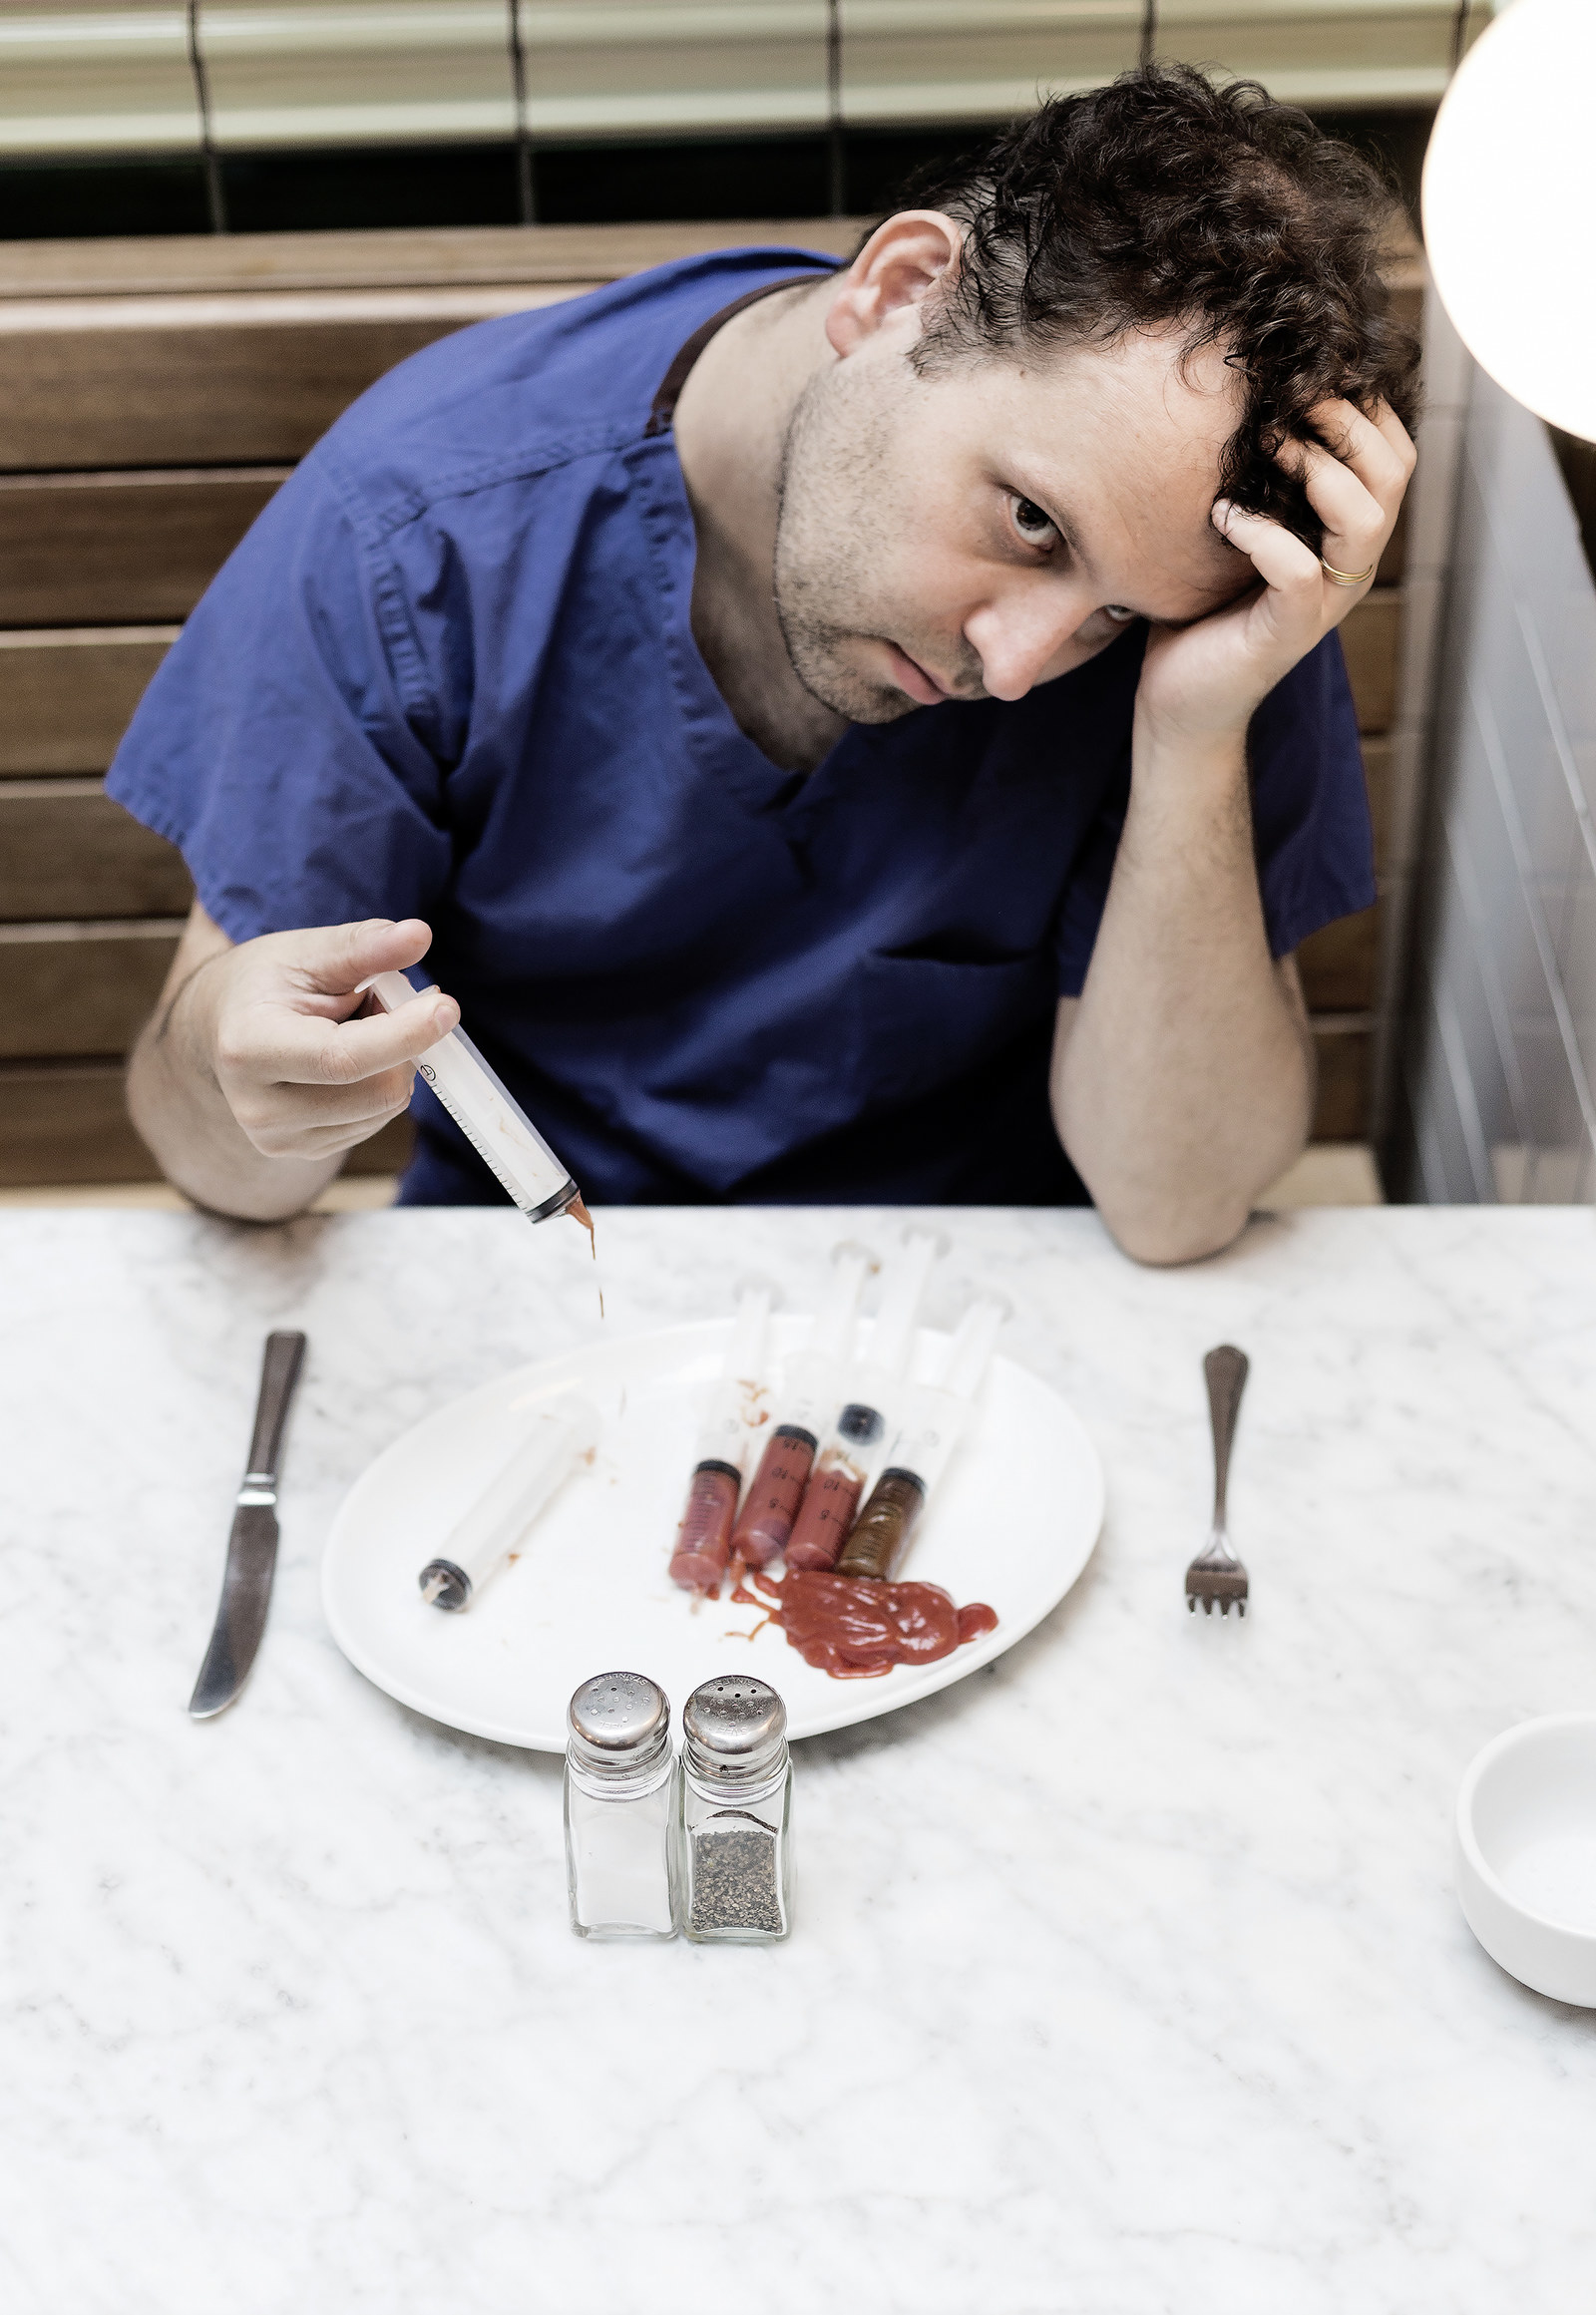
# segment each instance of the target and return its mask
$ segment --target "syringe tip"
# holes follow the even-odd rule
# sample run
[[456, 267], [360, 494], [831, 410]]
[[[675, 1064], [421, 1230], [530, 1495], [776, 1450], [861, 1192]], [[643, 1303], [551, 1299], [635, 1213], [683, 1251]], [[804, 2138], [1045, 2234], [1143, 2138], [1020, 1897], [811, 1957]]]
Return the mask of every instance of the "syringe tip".
[[440, 1572], [434, 1572], [426, 1580], [422, 1588], [422, 1595], [424, 1603], [430, 1606], [437, 1602], [447, 1585], [447, 1578]]

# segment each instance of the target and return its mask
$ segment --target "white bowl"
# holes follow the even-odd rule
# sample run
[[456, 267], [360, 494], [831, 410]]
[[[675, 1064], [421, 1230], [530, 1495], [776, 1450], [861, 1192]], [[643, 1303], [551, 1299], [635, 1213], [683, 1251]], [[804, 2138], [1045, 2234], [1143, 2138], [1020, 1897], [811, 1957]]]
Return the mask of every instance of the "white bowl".
[[1504, 1732], [1478, 1753], [1462, 1778], [1455, 1818], [1455, 1874], [1458, 1893], [1469, 1926], [1491, 1957], [1525, 1986], [1564, 2003], [1596, 2008], [1596, 1711], [1534, 1719]]

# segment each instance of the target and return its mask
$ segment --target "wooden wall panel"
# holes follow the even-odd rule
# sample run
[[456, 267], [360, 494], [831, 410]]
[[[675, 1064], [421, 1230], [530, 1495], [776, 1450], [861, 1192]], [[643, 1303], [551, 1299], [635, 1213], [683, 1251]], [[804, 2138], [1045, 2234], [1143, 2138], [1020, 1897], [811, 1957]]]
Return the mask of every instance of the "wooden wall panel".
[[166, 622], [186, 616], [221, 563], [291, 470], [283, 466], [0, 477], [0, 625], [28, 627]]
[[[118, 1062], [0, 1063], [0, 1189], [72, 1184], [116, 1184], [160, 1179], [160, 1169], [127, 1117], [123, 1070]], [[414, 1138], [409, 1118], [403, 1116], [351, 1153], [342, 1171], [358, 1176], [387, 1175], [403, 1170]]]
[[231, 324], [198, 321], [171, 327], [22, 331], [0, 327], [0, 396], [7, 467], [18, 471], [290, 463], [303, 455], [349, 403], [395, 363], [468, 322], [470, 315], [400, 320], [364, 319], [355, 308], [341, 320]]
[[1373, 822], [1377, 871], [1384, 875], [1390, 858], [1391, 814], [1393, 796], [1395, 741], [1384, 737], [1366, 737], [1363, 746], [1365, 769]]
[[0, 1187], [13, 1188], [60, 1184], [119, 1183], [158, 1179], [161, 1171], [136, 1133], [125, 1109], [122, 1068], [116, 1064], [0, 1065]]
[[1311, 1137], [1316, 1141], [1357, 1141], [1365, 1138], [1372, 1053], [1372, 1018], [1366, 1014], [1324, 1017], [1314, 1023], [1319, 1076], [1317, 1106]]
[[124, 924], [70, 923], [0, 926], [0, 1059], [123, 1055], [127, 1051], [156, 1003], [181, 933], [181, 921], [158, 919]]
[[57, 778], [0, 782], [0, 921], [176, 917], [186, 913], [194, 894], [181, 853], [144, 828], [106, 794], [99, 780]]
[[1301, 945], [1297, 955], [1306, 999], [1311, 1012], [1342, 1012], [1366, 1010], [1374, 1004], [1377, 973], [1380, 911], [1378, 905], [1326, 927]]
[[72, 297], [344, 290], [351, 288], [454, 288], [512, 283], [564, 283], [574, 290], [690, 255], [742, 244], [852, 254], [869, 219], [828, 217], [804, 219], [400, 228], [0, 241], [0, 300]]
[[0, 779], [104, 772], [146, 686], [181, 629], [175, 624], [0, 631]]
[[1382, 733], [1389, 729], [1395, 712], [1397, 655], [1401, 608], [1400, 589], [1394, 587], [1376, 587], [1356, 603], [1339, 630], [1362, 733]]

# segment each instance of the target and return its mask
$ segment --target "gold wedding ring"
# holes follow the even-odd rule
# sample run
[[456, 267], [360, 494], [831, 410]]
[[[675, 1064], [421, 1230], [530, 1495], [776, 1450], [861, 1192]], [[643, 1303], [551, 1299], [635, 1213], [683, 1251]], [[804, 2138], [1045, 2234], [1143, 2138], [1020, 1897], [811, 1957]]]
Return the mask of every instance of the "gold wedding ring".
[[1379, 564], [1358, 575], [1350, 575], [1337, 570], [1321, 558], [1321, 567], [1327, 577], [1332, 582], [1345, 587], [1354, 587], [1362, 585], [1374, 577]]

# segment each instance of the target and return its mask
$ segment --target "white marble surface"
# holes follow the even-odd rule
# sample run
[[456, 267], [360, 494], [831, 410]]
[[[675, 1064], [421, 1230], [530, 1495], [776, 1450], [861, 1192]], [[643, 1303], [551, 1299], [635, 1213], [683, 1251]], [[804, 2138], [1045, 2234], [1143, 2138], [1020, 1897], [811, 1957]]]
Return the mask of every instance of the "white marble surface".
[[[498, 1214], [360, 1214], [263, 1232], [157, 1214], [0, 1216], [3, 2045], [0, 2049], [0, 2299], [10, 2315], [517, 2315], [577, 2307], [964, 2315], [1563, 2315], [1588, 2303], [1596, 2229], [1596, 2020], [1520, 1990], [1473, 1945], [1449, 1888], [1449, 1806], [1474, 1748], [1518, 1717], [1596, 1702], [1596, 1221], [1584, 1210], [1308, 1213], [1257, 1224], [1227, 1259], [1174, 1275], [1131, 1269], [1086, 1214], [956, 1214], [949, 1277], [995, 1279], [1017, 1304], [1011, 1348], [1074, 1399], [1105, 1456], [1110, 1513], [1096, 1559], [1069, 1602], [993, 1670], [909, 1711], [800, 1748], [798, 1930], [789, 1946], [759, 1952], [592, 1948], [565, 1927], [558, 1763], [449, 1734], [390, 1703], [337, 1656], [318, 1611], [317, 1556], [335, 1504], [368, 1457], [428, 1403], [598, 1328], [593, 1270], [580, 1235]], [[312, 1338], [283, 1489], [283, 1559], [262, 1659], [239, 1707], [208, 1727], [187, 1721], [266, 1326], [292, 1322]], [[627, 1212], [599, 1218], [608, 1326], [631, 1330], [711, 1311], [750, 1261], [804, 1289], [825, 1246], [869, 1215]], [[1227, 1336], [1254, 1355], [1232, 1504], [1255, 1595], [1246, 1625], [1187, 1618], [1179, 1579], [1205, 1524], [1208, 1454], [1198, 1357]]]

